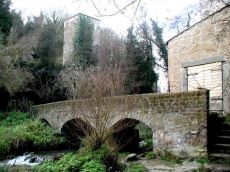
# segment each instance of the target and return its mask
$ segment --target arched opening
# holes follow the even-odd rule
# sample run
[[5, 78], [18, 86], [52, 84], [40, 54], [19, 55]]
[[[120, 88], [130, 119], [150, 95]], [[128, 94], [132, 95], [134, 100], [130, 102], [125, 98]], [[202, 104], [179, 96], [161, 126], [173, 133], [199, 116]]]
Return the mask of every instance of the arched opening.
[[42, 118], [41, 117], [40, 122], [48, 126], [50, 126], [50, 123], [44, 118]]
[[148, 151], [151, 151], [153, 147], [152, 138], [152, 132], [151, 128], [146, 125], [138, 120], [129, 118], [125, 118], [117, 122], [113, 127], [114, 133], [113, 132], [113, 137], [115, 141], [118, 146], [120, 152], [127, 152], [140, 153]]
[[62, 135], [65, 136], [70, 143], [73, 147], [78, 149], [80, 146], [82, 138], [83, 138], [88, 134], [89, 134], [92, 128], [91, 127], [89, 124], [78, 118], [67, 121], [62, 127], [61, 130]]

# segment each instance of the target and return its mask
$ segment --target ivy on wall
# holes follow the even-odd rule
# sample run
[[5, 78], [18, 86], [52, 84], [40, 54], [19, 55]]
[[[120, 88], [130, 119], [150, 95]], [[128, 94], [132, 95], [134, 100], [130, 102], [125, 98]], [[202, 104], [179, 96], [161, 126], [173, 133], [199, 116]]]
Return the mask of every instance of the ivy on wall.
[[79, 17], [78, 22], [76, 26], [75, 34], [73, 42], [74, 46], [74, 50], [73, 55], [74, 63], [84, 70], [90, 66], [95, 64], [92, 53], [93, 40], [94, 30], [94, 24], [91, 18], [82, 14], [80, 14]]

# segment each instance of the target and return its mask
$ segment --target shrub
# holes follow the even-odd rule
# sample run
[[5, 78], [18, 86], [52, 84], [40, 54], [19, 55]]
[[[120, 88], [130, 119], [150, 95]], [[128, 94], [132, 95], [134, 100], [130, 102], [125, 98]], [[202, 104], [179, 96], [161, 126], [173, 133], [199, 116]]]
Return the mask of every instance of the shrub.
[[48, 172], [52, 172], [61, 171], [66, 172], [70, 171], [79, 170], [82, 164], [83, 163], [79, 161], [77, 155], [72, 153], [69, 153], [65, 155], [59, 160], [54, 162], [55, 161], [47, 161], [41, 165], [36, 167], [35, 168], [36, 171], [40, 171], [41, 172], [45, 171]]
[[112, 155], [109, 150], [107, 146], [103, 145], [100, 149], [93, 151], [87, 150], [83, 148], [76, 153], [77, 154], [71, 153], [67, 154], [57, 161], [48, 161], [41, 165], [37, 167], [36, 168], [37, 171], [51, 171], [49, 172], [58, 171], [72, 171], [91, 172], [105, 172], [106, 170], [106, 166], [104, 162], [106, 161], [108, 157]]
[[2, 155], [2, 156], [9, 152], [11, 147], [11, 144], [9, 136], [10, 136], [9, 133], [11, 131], [6, 128], [0, 127], [0, 155]]
[[102, 162], [102, 164], [104, 164], [106, 168], [114, 169], [118, 167], [117, 166], [118, 154], [116, 152], [112, 151], [111, 150], [108, 146], [104, 144], [104, 145], [101, 146], [101, 148], [93, 151], [89, 149], [87, 148], [89, 147], [84, 147], [78, 152], [79, 156], [88, 157], [90, 157], [87, 159], [94, 159], [94, 160]]
[[91, 160], [91, 161], [84, 163], [84, 165], [83, 165], [81, 170], [79, 171], [84, 172], [106, 172], [105, 166], [99, 161], [95, 160]]
[[55, 130], [45, 124], [44, 124], [37, 120], [31, 120], [26, 123], [27, 124], [22, 124], [15, 127], [12, 132], [16, 139], [24, 141], [30, 142], [36, 147], [42, 148], [47, 147], [47, 146], [52, 144], [52, 146], [54, 146], [64, 142], [65, 141], [64, 138], [55, 136]]
[[14, 126], [21, 124], [28, 120], [29, 120], [29, 115], [27, 113], [19, 112], [10, 112], [4, 120], [2, 120], [0, 125], [3, 127], [7, 127]]
[[105, 151], [104, 148], [103, 148], [96, 151], [90, 152], [91, 151], [82, 150], [77, 154], [71, 153], [67, 154], [57, 161], [48, 161], [39, 166], [36, 167], [35, 170], [41, 172], [45, 171], [50, 172], [62, 171], [65, 172], [71, 171], [90, 172], [105, 172], [106, 170], [106, 168], [104, 164], [103, 165], [103, 160], [106, 156], [104, 155]]
[[201, 164], [205, 164], [209, 163], [209, 161], [207, 157], [200, 157], [194, 160], [196, 161], [196, 162]]
[[57, 136], [55, 134], [55, 130], [37, 120], [31, 119], [30, 120], [28, 114], [19, 112], [13, 112], [8, 114], [10, 115], [5, 119], [1, 121], [0, 130], [0, 157], [2, 157], [11, 151], [16, 151], [26, 146], [31, 146], [28, 148], [33, 148], [35, 147], [39, 149], [43, 149], [48, 147], [52, 145], [52, 147], [62, 144], [66, 141], [63, 137]]

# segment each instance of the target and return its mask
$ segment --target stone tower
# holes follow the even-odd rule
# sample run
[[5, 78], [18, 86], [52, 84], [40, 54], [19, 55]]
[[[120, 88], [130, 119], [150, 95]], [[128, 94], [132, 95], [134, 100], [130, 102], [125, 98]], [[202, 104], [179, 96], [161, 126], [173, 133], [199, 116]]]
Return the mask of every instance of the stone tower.
[[[76, 26], [78, 23], [81, 15], [85, 17], [88, 17], [94, 24], [95, 29], [96, 31], [99, 26], [100, 22], [101, 21], [97, 19], [86, 15], [81, 13], [78, 13], [78, 14], [68, 19], [64, 22], [64, 37], [63, 54], [63, 65], [66, 65], [71, 63], [72, 61], [72, 56], [74, 49], [73, 43], [73, 39], [75, 35]], [[95, 33], [94, 35], [94, 44], [98, 44], [96, 42], [97, 38], [96, 40], [97, 35]]]

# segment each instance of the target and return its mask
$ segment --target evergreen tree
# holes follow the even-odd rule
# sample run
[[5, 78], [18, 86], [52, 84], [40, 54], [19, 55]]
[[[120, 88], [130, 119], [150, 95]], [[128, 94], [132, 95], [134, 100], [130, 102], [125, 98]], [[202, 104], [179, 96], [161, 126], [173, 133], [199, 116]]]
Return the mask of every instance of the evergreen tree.
[[56, 15], [56, 12], [53, 12], [51, 17], [46, 17], [46, 21], [42, 27], [36, 50], [36, 56], [40, 59], [41, 63], [41, 67], [42, 66], [46, 68], [54, 69], [58, 63], [58, 60], [61, 61], [63, 45], [63, 20], [59, 18], [60, 17]]
[[90, 66], [95, 64], [95, 60], [93, 59], [92, 52], [93, 41], [94, 25], [91, 18], [82, 14], [79, 14], [79, 19], [76, 28], [75, 36], [73, 41], [74, 43], [74, 53], [73, 55], [74, 63], [78, 65], [83, 69], [85, 69]]
[[160, 28], [154, 20], [151, 20], [152, 28], [152, 33], [153, 31], [152, 35], [153, 35], [152, 41], [155, 45], [157, 48], [157, 52], [160, 57], [160, 58], [163, 62], [163, 64], [162, 68], [163, 68], [165, 72], [168, 72], [168, 53], [167, 49], [166, 44], [163, 39], [162, 32], [163, 32], [162, 28]]
[[0, 33], [3, 37], [3, 43], [6, 44], [7, 42], [7, 38], [10, 32], [10, 30], [12, 26], [12, 17], [10, 13], [10, 7], [11, 1], [9, 0], [0, 0]]
[[11, 10], [12, 22], [12, 26], [10, 34], [8, 39], [8, 43], [11, 44], [15, 44], [18, 40], [19, 39], [23, 36], [24, 30], [24, 26], [23, 21], [21, 16], [21, 12], [17, 13], [17, 12], [13, 10], [12, 12]]
[[[151, 40], [146, 37], [144, 37], [137, 39], [137, 38], [134, 34], [134, 28], [132, 27], [128, 29], [127, 41], [126, 45], [127, 53], [127, 59], [129, 66], [128, 65], [128, 70], [126, 78], [126, 88], [129, 93], [147, 93], [155, 91], [154, 87], [154, 83], [156, 86], [156, 84], [158, 77], [154, 70], [154, 64], [155, 58], [153, 57], [152, 48], [152, 44]], [[147, 29], [146, 24], [143, 24], [143, 27]]]

